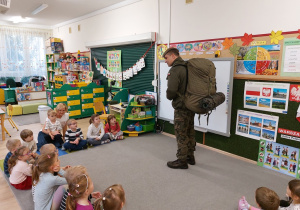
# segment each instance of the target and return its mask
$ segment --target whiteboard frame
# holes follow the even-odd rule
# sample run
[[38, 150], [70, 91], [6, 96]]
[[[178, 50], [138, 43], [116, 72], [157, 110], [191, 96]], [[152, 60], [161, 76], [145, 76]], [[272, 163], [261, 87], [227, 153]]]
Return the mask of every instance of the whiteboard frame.
[[[234, 64], [234, 58], [211, 58], [208, 60], [215, 61], [230, 61], [230, 75], [229, 82], [228, 99], [227, 110], [228, 114], [227, 121], [227, 126], [226, 133], [218, 131], [197, 126], [194, 126], [194, 129], [204, 133], [209, 132], [217, 134], [228, 137], [230, 137], [231, 118], [232, 100], [233, 84]], [[157, 118], [160, 119], [167, 121], [168, 121], [172, 124], [174, 124], [174, 119], [168, 119], [159, 116], [160, 98], [161, 94], [160, 93], [161, 89], [160, 91], [160, 81], [158, 81], [158, 107]], [[158, 64], [158, 80], [160, 80], [160, 63], [164, 63], [164, 60], [160, 60]], [[225, 101], [226, 103], [226, 98]]]

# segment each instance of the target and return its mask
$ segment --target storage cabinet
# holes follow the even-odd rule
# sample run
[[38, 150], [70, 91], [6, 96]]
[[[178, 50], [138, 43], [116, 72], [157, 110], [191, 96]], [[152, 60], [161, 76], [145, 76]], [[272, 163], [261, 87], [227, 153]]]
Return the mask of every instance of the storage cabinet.
[[104, 90], [104, 86], [100, 86], [93, 83], [91, 83], [85, 87], [77, 88], [79, 87], [71, 87], [70, 85], [66, 84], [61, 87], [57, 89], [47, 90], [47, 103], [53, 110], [57, 105], [59, 103], [64, 103], [68, 106], [68, 110], [70, 118], [75, 118], [88, 117], [95, 113], [93, 107], [95, 101], [100, 101], [105, 102]]

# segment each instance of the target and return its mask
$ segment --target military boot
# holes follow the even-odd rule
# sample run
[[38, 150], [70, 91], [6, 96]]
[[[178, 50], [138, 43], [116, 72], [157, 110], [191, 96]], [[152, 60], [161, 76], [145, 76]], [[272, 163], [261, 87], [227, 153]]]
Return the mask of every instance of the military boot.
[[187, 161], [185, 161], [177, 159], [178, 160], [172, 161], [167, 162], [167, 166], [174, 169], [188, 169], [188, 166]]
[[195, 165], [196, 161], [195, 163], [195, 159], [194, 155], [188, 155], [187, 158], [187, 163], [191, 165]]

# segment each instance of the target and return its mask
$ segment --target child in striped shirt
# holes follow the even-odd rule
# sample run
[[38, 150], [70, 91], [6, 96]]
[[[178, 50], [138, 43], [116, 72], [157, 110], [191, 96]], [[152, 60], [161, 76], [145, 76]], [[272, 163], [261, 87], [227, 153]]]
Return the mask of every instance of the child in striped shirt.
[[69, 151], [70, 152], [75, 150], [79, 150], [86, 149], [87, 147], [87, 141], [83, 139], [83, 134], [80, 128], [77, 127], [77, 123], [75, 119], [69, 119], [67, 122], [68, 128], [70, 128], [66, 130], [65, 137], [65, 142], [63, 146], [63, 148]]

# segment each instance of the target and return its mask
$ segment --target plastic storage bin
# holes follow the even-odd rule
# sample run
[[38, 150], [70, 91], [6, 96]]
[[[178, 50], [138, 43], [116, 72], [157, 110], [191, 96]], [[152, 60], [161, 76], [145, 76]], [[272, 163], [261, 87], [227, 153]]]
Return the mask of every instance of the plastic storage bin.
[[128, 131], [134, 131], [135, 129], [135, 125], [131, 124], [132, 125], [128, 125], [127, 128]]
[[40, 123], [43, 124], [45, 123], [47, 117], [47, 113], [49, 109], [50, 109], [52, 108], [44, 105], [39, 105], [38, 108], [40, 120]]
[[155, 130], [154, 129], [154, 127], [155, 123], [143, 122], [142, 125], [142, 130], [146, 132], [151, 131]]
[[135, 126], [135, 130], [138, 131], [138, 132], [143, 130], [142, 127], [142, 125], [138, 125], [140, 126]]

